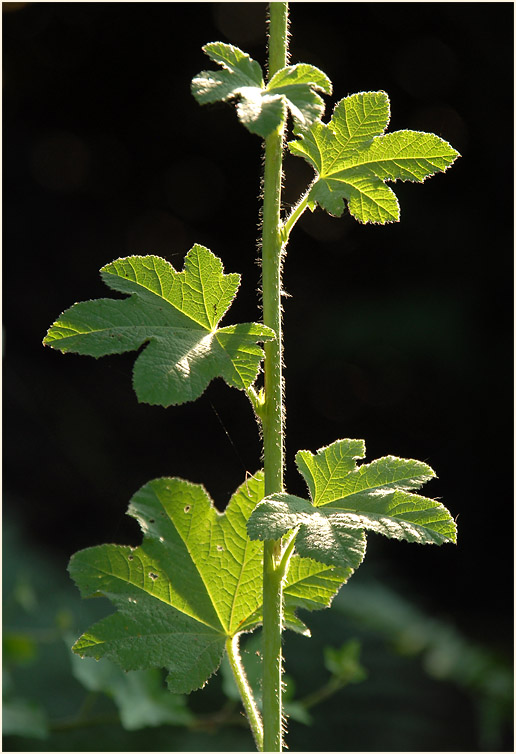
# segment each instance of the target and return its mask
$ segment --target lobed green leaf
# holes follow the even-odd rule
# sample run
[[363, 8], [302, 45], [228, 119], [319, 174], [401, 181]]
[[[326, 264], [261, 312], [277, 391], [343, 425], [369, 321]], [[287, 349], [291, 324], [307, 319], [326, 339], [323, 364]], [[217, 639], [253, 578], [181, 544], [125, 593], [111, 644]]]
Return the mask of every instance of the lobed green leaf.
[[399, 207], [397, 199], [391, 188], [385, 185], [385, 181], [407, 180], [421, 182], [437, 172], [444, 172], [460, 154], [446, 142], [434, 134], [406, 130], [385, 134], [390, 116], [390, 104], [386, 92], [380, 91], [358, 93], [342, 99], [336, 106], [332, 117], [327, 125], [316, 121], [306, 133], [300, 133], [300, 139], [289, 143], [290, 153], [305, 158], [318, 174], [309, 194], [309, 204], [312, 209], [318, 204], [332, 215], [341, 216], [345, 199], [350, 212], [360, 222], [386, 223], [399, 220]]
[[[263, 473], [259, 472], [236, 491], [223, 514], [218, 513], [203, 487], [175, 478], [157, 479], [145, 485], [132, 499], [128, 513], [138, 520], [144, 534], [143, 544], [137, 548], [115, 545], [104, 545], [83, 550], [71, 558], [69, 570], [84, 597], [105, 596], [114, 604], [118, 611], [97, 623], [79, 638], [73, 648], [79, 656], [110, 659], [126, 670], [141, 670], [152, 667], [165, 667], [168, 671], [167, 685], [174, 693], [187, 693], [202, 686], [219, 667], [227, 638], [256, 627], [262, 620], [263, 545], [247, 537], [246, 524], [250, 513], [263, 496]], [[350, 574], [350, 570], [331, 568], [294, 556], [285, 588], [285, 625], [306, 635], [308, 630], [295, 614], [296, 608], [319, 609], [328, 605], [339, 588]]]
[[136, 360], [133, 375], [133, 385], [138, 398], [142, 402], [167, 406], [193, 400], [199, 397], [213, 378], [222, 377], [231, 387], [247, 389], [256, 379], [263, 353], [257, 342], [274, 339], [274, 332], [262, 324], [246, 323], [221, 328], [217, 325], [231, 304], [240, 283], [239, 274], [224, 274], [221, 261], [203, 246], [194, 245], [185, 258], [184, 271], [178, 272], [165, 260], [155, 256], [134, 256], [117, 260], [101, 269], [102, 280], [112, 289], [130, 295], [125, 299], [100, 299], [76, 304], [62, 314], [49, 330], [43, 343], [64, 352], [72, 352], [97, 357], [131, 351], [146, 345]]
[[360, 565], [365, 557], [366, 540], [363, 528], [339, 527], [323, 513], [316, 511], [309, 501], [284, 493], [276, 493], [265, 498], [257, 507], [248, 522], [248, 534], [251, 539], [278, 539], [288, 532], [299, 528], [296, 539], [296, 552], [303, 558], [311, 558], [325, 564], [338, 566], [347, 569], [351, 575]]
[[363, 440], [340, 440], [327, 447], [319, 450], [316, 455], [308, 451], [299, 451], [296, 455], [296, 463], [300, 472], [307, 483], [314, 505], [320, 505], [333, 500], [338, 496], [343, 481], [350, 472], [356, 469], [356, 460], [365, 457], [365, 444]]
[[204, 104], [235, 99], [238, 118], [249, 131], [266, 138], [283, 123], [289, 110], [293, 116], [296, 128], [302, 131], [306, 129], [324, 113], [324, 102], [317, 92], [331, 93], [331, 83], [326, 75], [316, 67], [306, 64], [300, 64], [286, 67], [277, 72], [265, 87], [260, 65], [238, 48], [232, 45], [216, 42], [204, 46], [203, 50], [212, 60], [222, 66], [223, 71], [203, 71], [192, 80], [192, 92], [199, 104]]
[[354, 569], [360, 565], [365, 553], [365, 541], [364, 530], [370, 530], [388, 537], [427, 544], [439, 544], [456, 541], [456, 526], [448, 510], [440, 502], [409, 492], [419, 488], [436, 474], [427, 464], [411, 459], [404, 459], [388, 456], [357, 467], [356, 459], [364, 456], [364, 445], [362, 440], [340, 440], [314, 454], [301, 450], [296, 457], [297, 465], [309, 488], [311, 501], [284, 493], [267, 496], [254, 510], [248, 521], [248, 532], [251, 539], [276, 539], [297, 528], [296, 550], [300, 555], [310, 557], [325, 563]]
[[435, 476], [435, 472], [425, 463], [411, 459], [402, 459], [389, 455], [357, 468], [356, 459], [365, 457], [365, 443], [361, 440], [339, 440], [313, 454], [308, 451], [299, 451], [296, 455], [296, 463], [308, 486], [314, 507], [336, 502], [350, 495], [355, 495], [360, 492], [372, 493], [376, 495], [393, 489], [400, 490], [416, 489]]
[[234, 45], [218, 42], [205, 44], [202, 49], [210, 58], [232, 74], [234, 82], [239, 82], [241, 86], [252, 86], [263, 87], [264, 83], [260, 65], [247, 54]]

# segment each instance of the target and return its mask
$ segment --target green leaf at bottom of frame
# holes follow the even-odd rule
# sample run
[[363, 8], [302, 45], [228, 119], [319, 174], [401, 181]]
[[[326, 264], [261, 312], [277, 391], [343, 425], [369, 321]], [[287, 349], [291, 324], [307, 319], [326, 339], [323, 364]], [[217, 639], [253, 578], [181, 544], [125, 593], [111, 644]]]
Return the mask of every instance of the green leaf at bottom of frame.
[[[203, 686], [219, 666], [227, 638], [258, 627], [262, 619], [263, 544], [248, 538], [246, 526], [249, 515], [263, 496], [263, 473], [259, 472], [238, 488], [222, 515], [216, 510], [203, 487], [177, 478], [161, 478], [146, 484], [132, 499], [128, 513], [138, 520], [144, 534], [143, 544], [137, 548], [115, 545], [104, 545], [80, 551], [71, 559], [69, 570], [84, 597], [106, 596], [119, 611], [100, 621], [81, 636], [72, 649], [80, 656], [111, 659], [127, 671], [161, 666], [168, 670], [167, 686], [175, 693], [187, 693]], [[285, 626], [306, 634], [308, 630], [295, 614], [296, 608], [317, 609], [327, 606], [349, 574], [345, 569], [329, 568], [318, 563], [302, 562], [294, 556], [285, 588]]]

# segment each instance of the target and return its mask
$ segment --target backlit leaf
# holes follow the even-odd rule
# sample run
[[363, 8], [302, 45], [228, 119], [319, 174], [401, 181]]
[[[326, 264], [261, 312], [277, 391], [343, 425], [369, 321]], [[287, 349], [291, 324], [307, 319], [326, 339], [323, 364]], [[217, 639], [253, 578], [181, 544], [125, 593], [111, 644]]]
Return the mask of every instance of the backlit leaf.
[[[263, 473], [259, 472], [241, 486], [233, 496], [223, 514], [218, 513], [203, 487], [175, 478], [161, 478], [146, 484], [132, 499], [128, 513], [138, 520], [144, 534], [143, 544], [137, 548], [115, 545], [105, 545], [85, 549], [72, 557], [69, 570], [84, 597], [106, 596], [119, 611], [97, 623], [76, 642], [73, 649], [79, 656], [110, 659], [126, 670], [139, 670], [152, 667], [165, 667], [168, 671], [168, 686], [174, 693], [187, 693], [202, 686], [219, 667], [227, 638], [259, 626], [262, 618], [262, 591], [263, 545], [248, 538], [245, 526], [250, 513], [263, 496]], [[294, 614], [299, 607], [311, 610], [327, 606], [349, 574], [349, 570], [332, 568], [294, 556], [284, 591], [286, 626], [306, 634], [308, 630]]]
[[385, 134], [390, 116], [390, 105], [386, 92], [379, 91], [358, 93], [342, 99], [336, 106], [332, 117], [327, 125], [316, 121], [307, 132], [300, 134], [300, 139], [288, 143], [291, 153], [305, 158], [318, 174], [309, 194], [309, 205], [313, 210], [317, 203], [332, 215], [339, 216], [343, 213], [345, 199], [352, 215], [361, 222], [382, 224], [399, 220], [399, 206], [395, 193], [384, 182], [399, 180], [421, 182], [439, 171], [444, 172], [460, 154], [436, 134], [405, 130]]
[[130, 295], [124, 299], [99, 299], [76, 304], [62, 314], [49, 330], [43, 343], [63, 352], [72, 352], [97, 357], [135, 350], [147, 344], [136, 360], [133, 375], [133, 385], [139, 400], [146, 403], [167, 406], [193, 400], [199, 397], [212, 379], [222, 376], [228, 385], [242, 389], [249, 387], [256, 378], [263, 352], [256, 342], [273, 339], [274, 332], [260, 323], [247, 323], [218, 328], [218, 323], [227, 311], [238, 289], [240, 278], [239, 274], [224, 274], [221, 261], [203, 246], [195, 245], [186, 255], [183, 272], [178, 272], [164, 259], [154, 256], [134, 256], [117, 260], [101, 269], [102, 280], [112, 289]]
[[238, 118], [249, 130], [265, 138], [281, 125], [287, 115], [287, 108], [292, 113], [297, 129], [304, 130], [323, 115], [324, 103], [317, 91], [331, 94], [331, 83], [326, 75], [316, 67], [306, 64], [300, 64], [286, 67], [277, 72], [265, 86], [260, 65], [237, 47], [219, 42], [204, 45], [203, 50], [212, 60], [222, 66], [221, 71], [203, 71], [192, 80], [192, 94], [201, 105], [235, 98]]
[[365, 552], [364, 530], [370, 530], [392, 538], [418, 542], [439, 544], [456, 541], [456, 526], [448, 510], [439, 502], [411, 492], [436, 475], [428, 465], [418, 461], [387, 456], [357, 467], [356, 459], [364, 456], [365, 448], [362, 440], [340, 440], [314, 454], [301, 450], [296, 456], [297, 465], [309, 488], [311, 501], [284, 493], [267, 496], [257, 507], [248, 520], [248, 531], [251, 539], [275, 539], [297, 528], [296, 549], [300, 555], [310, 557], [325, 563], [357, 568]]

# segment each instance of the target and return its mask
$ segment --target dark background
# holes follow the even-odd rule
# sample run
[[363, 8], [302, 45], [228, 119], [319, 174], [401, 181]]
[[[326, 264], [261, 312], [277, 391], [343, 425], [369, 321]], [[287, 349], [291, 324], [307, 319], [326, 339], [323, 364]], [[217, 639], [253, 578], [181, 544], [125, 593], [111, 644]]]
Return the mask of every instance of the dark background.
[[[165, 257], [179, 270], [187, 250], [198, 241], [223, 259], [225, 271], [242, 273], [241, 289], [223, 324], [259, 319], [258, 217], [262, 148], [260, 140], [243, 129], [229, 105], [197, 106], [188, 83], [201, 69], [213, 67], [200, 48], [208, 41], [231, 41], [265, 65], [265, 3], [3, 3], [4, 517], [15, 522], [28, 544], [41, 549], [64, 572], [69, 556], [78, 549], [107, 541], [138, 544], [140, 531], [124, 511], [133, 492], [153, 477], [172, 474], [204, 484], [221, 510], [246, 474], [260, 467], [259, 436], [246, 397], [216, 380], [196, 403], [165, 409], [138, 404], [130, 386], [134, 354], [97, 360], [45, 350], [40, 344], [49, 325], [73, 302], [108, 295], [97, 272], [116, 257], [149, 252]], [[459, 546], [419, 547], [370, 536], [365, 570], [455, 626], [469, 639], [489, 646], [511, 665], [513, 597], [512, 409], [513, 3], [291, 3], [291, 60], [320, 66], [334, 83], [334, 96], [327, 101], [328, 116], [339, 98], [358, 91], [384, 89], [392, 100], [390, 130], [405, 128], [436, 132], [463, 155], [448, 172], [422, 184], [395, 184], [402, 222], [387, 226], [361, 226], [346, 213], [340, 220], [308, 211], [293, 231], [285, 267], [285, 334], [288, 488], [293, 494], [305, 494], [292, 458], [299, 448], [314, 450], [344, 436], [365, 438], [368, 461], [388, 453], [427, 461], [439, 475], [423, 492], [440, 499], [458, 519]], [[285, 206], [293, 205], [313, 174], [303, 160], [286, 157]]]

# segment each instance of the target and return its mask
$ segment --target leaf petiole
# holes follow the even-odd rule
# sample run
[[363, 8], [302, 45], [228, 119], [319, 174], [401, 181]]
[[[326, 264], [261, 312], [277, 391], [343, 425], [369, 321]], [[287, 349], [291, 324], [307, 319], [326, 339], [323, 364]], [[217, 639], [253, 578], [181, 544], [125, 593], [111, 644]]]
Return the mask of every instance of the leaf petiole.
[[290, 539], [287, 540], [285, 548], [283, 552], [281, 560], [278, 566], [278, 571], [281, 575], [281, 578], [284, 579], [287, 575], [290, 558], [293, 552], [298, 531], [300, 527], [296, 527], [295, 531], [291, 535]]
[[229, 661], [249, 722], [258, 751], [263, 751], [263, 728], [261, 718], [251, 689], [248, 682], [240, 656], [238, 643], [240, 634], [236, 634], [235, 636], [226, 638], [226, 649]]
[[281, 228], [281, 232], [283, 243], [287, 242], [293, 228], [308, 206], [308, 200], [310, 188], [301, 198], [297, 204], [293, 209], [290, 215]]

